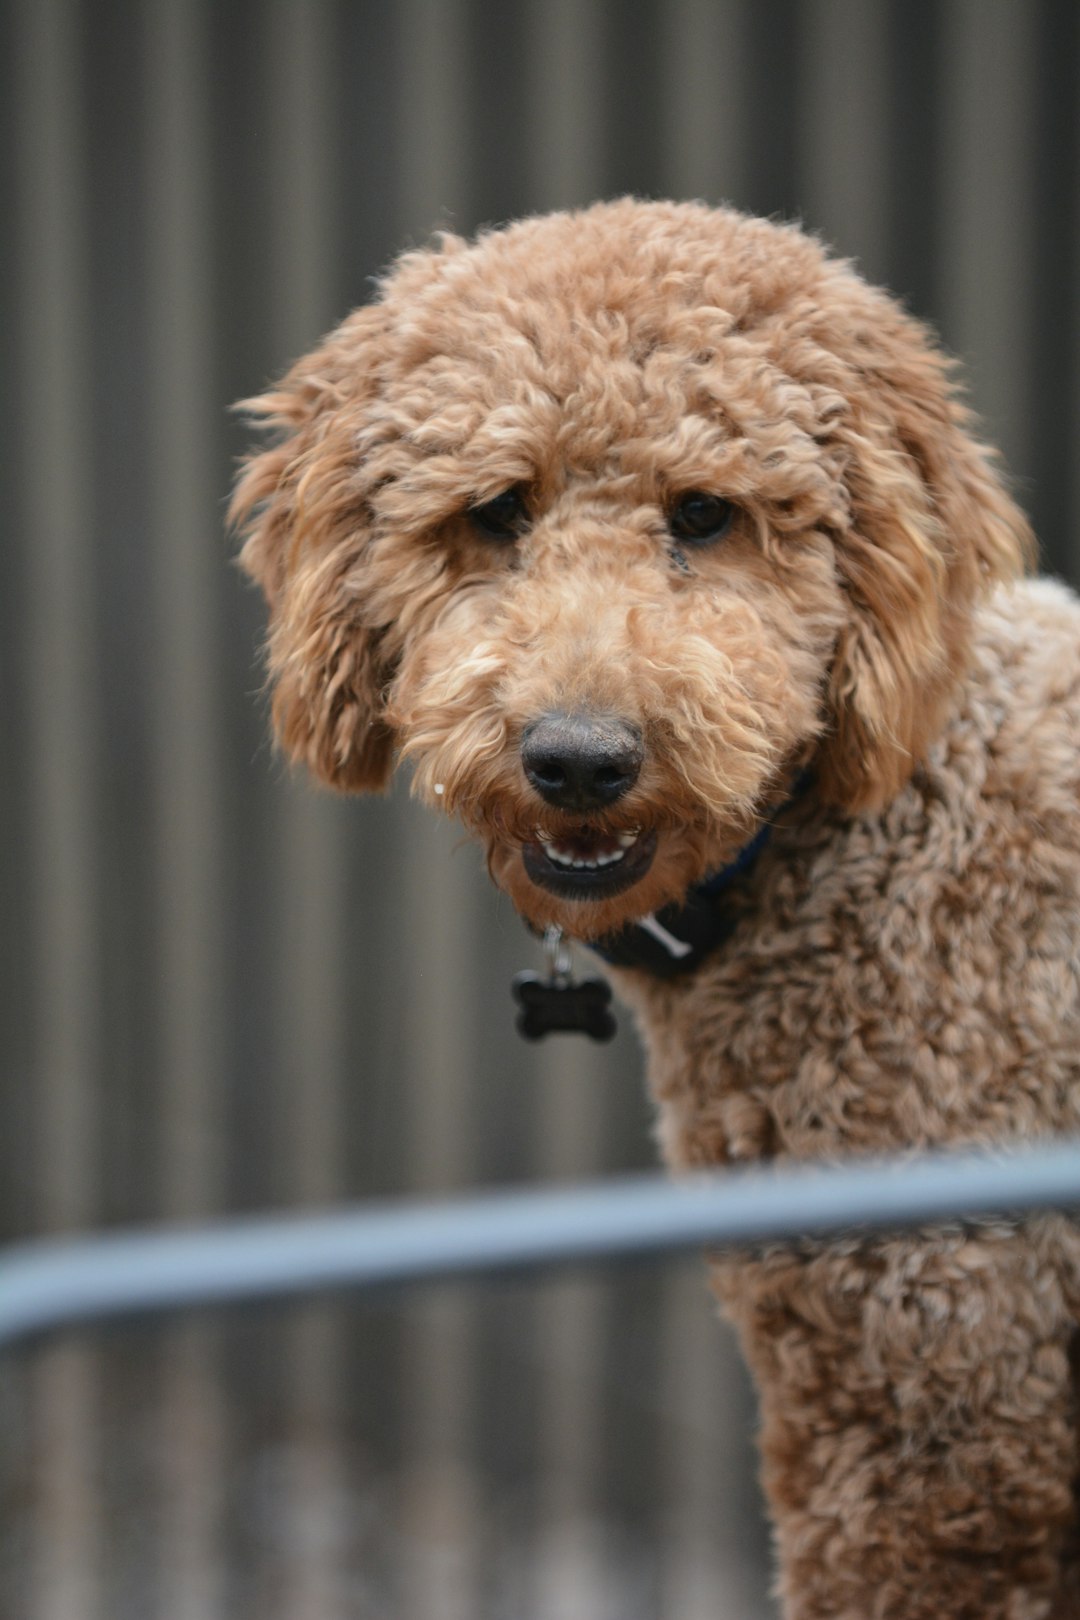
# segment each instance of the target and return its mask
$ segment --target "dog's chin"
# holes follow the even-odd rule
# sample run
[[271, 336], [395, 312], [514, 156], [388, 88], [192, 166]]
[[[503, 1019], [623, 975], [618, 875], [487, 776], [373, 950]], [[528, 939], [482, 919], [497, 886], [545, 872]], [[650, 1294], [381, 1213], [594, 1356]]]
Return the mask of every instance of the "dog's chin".
[[538, 931], [557, 925], [572, 938], [586, 942], [598, 939], [656, 910], [684, 888], [688, 878], [677, 869], [682, 865], [666, 834], [652, 827], [605, 840], [584, 835], [562, 838], [553, 849], [551, 840], [536, 838], [517, 843], [497, 841], [489, 850], [489, 870], [498, 887], [505, 892], [524, 921]]

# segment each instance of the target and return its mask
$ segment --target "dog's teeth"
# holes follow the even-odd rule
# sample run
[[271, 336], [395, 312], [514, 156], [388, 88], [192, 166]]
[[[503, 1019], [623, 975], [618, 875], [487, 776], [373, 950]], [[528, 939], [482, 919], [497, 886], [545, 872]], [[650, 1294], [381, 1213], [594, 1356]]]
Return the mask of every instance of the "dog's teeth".
[[637, 843], [641, 835], [641, 828], [628, 829], [597, 841], [616, 846], [598, 850], [593, 856], [586, 856], [580, 853], [581, 846], [576, 840], [567, 844], [547, 834], [538, 827], [534, 829], [534, 836], [548, 858], [552, 863], [569, 870], [599, 871], [623, 860], [627, 851]]
[[537, 829], [536, 835], [547, 856], [552, 862], [568, 869], [583, 870], [597, 870], [619, 862], [624, 858], [625, 849], [621, 848], [598, 854], [592, 858], [584, 857], [543, 834]]

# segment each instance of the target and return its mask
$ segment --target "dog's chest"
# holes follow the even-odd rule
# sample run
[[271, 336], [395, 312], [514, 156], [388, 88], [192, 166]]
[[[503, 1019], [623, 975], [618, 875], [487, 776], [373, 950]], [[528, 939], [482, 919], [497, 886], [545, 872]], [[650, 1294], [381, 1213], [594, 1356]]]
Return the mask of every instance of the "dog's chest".
[[639, 981], [624, 987], [642, 1025], [666, 1155], [675, 1163], [703, 1164], [778, 1156], [813, 1157], [945, 1142], [978, 1141], [1080, 1128], [1080, 856], [1076, 815], [1057, 823], [989, 787], [975, 750], [946, 747], [882, 818], [817, 829], [771, 851], [746, 898], [746, 910], [730, 942], [684, 986]]

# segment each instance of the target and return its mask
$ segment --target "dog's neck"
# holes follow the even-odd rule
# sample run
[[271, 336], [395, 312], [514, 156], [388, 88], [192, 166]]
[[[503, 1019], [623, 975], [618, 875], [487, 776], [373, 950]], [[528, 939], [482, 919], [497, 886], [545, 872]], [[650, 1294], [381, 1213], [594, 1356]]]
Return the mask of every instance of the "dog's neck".
[[682, 902], [672, 904], [592, 943], [591, 947], [609, 966], [639, 969], [661, 979], [674, 979], [692, 972], [731, 935], [737, 924], [737, 913], [720, 903], [725, 891], [748, 874], [771, 839], [777, 817], [801, 797], [810, 781], [810, 770], [800, 772], [787, 799], [771, 811], [752, 838], [729, 863], [692, 888]]

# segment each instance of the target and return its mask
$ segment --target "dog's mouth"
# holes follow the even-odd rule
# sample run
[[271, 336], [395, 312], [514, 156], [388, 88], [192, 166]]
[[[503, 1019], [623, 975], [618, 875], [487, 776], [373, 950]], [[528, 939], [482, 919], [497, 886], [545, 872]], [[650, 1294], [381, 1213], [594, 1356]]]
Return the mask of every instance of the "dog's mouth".
[[643, 878], [652, 864], [657, 848], [656, 830], [631, 829], [617, 833], [600, 833], [586, 828], [554, 837], [537, 831], [535, 842], [525, 842], [522, 850], [524, 869], [532, 882], [563, 899], [580, 900], [607, 898], [628, 890]]

